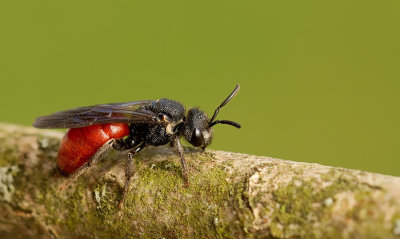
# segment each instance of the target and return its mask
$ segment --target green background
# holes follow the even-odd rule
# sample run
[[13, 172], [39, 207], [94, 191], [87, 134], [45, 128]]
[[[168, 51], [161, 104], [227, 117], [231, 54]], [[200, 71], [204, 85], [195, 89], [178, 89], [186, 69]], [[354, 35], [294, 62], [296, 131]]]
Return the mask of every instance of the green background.
[[188, 106], [201, 106], [209, 115], [234, 87], [237, 82], [241, 84], [241, 92], [220, 114], [219, 118], [234, 120], [244, 125], [241, 131], [225, 125], [216, 127], [212, 148], [350, 168], [354, 168], [400, 176], [399, 78], [400, 74], [400, 1], [135, 1], [14, 1], [0, 2], [0, 121], [30, 125], [37, 116], [77, 106], [167, 97], [178, 100]]

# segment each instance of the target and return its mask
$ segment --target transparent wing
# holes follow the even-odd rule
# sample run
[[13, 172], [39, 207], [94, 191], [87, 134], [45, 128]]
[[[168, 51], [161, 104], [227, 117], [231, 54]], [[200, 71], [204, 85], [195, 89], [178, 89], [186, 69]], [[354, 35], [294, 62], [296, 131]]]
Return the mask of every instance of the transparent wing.
[[83, 107], [76, 108], [69, 110], [59, 112], [45, 116], [38, 117], [33, 124], [34, 127], [41, 128], [78, 128], [96, 124], [111, 123], [131, 123], [148, 122], [146, 123], [156, 122], [157, 118], [156, 114], [150, 110], [145, 110], [142, 106], [151, 102], [151, 100], [144, 101], [136, 101], [124, 103], [119, 103], [105, 104]]

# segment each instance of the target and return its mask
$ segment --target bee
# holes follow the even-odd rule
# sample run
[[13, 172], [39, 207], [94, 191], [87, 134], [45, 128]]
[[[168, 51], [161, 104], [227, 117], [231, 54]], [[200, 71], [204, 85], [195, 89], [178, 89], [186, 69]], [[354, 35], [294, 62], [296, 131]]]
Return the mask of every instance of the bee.
[[185, 186], [189, 185], [187, 169], [184, 151], [180, 141], [181, 136], [194, 147], [198, 147], [203, 150], [211, 143], [213, 134], [212, 127], [218, 124], [224, 124], [233, 126], [237, 128], [241, 128], [240, 124], [229, 120], [216, 120], [219, 111], [235, 97], [241, 87], [237, 85], [229, 95], [216, 109], [211, 119], [201, 110], [197, 108], [190, 108], [187, 112], [184, 106], [175, 100], [167, 99], [136, 101], [120, 103], [103, 104], [76, 108], [36, 118], [32, 126], [39, 128], [65, 128], [69, 129], [62, 139], [58, 152], [57, 167], [60, 173], [69, 177], [62, 188], [75, 180], [91, 166], [112, 149], [127, 152], [126, 180], [120, 202], [119, 207], [123, 206], [124, 200], [129, 190], [129, 185], [134, 172], [133, 156], [147, 146], [157, 146], [169, 144], [174, 148], [181, 161], [183, 178]]

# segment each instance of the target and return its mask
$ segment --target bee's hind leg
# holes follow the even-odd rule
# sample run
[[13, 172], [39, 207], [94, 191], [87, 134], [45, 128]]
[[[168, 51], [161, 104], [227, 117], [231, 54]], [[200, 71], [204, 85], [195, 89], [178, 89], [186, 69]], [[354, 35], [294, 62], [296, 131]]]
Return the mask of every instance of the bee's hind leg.
[[135, 149], [129, 152], [128, 151], [127, 158], [126, 170], [125, 172], [126, 180], [124, 186], [124, 187], [121, 198], [119, 204], [119, 209], [122, 209], [123, 207], [126, 196], [129, 191], [130, 186], [130, 182], [134, 173], [134, 165], [133, 156], [144, 148], [145, 144], [143, 143], [142, 143]]
[[72, 183], [77, 180], [77, 178], [85, 172], [90, 166], [95, 164], [97, 162], [104, 156], [108, 154], [108, 152], [112, 149], [115, 142], [115, 139], [110, 139], [91, 157], [89, 161], [84, 164], [73, 173], [69, 175], [65, 182], [60, 186], [59, 191], [63, 190]]

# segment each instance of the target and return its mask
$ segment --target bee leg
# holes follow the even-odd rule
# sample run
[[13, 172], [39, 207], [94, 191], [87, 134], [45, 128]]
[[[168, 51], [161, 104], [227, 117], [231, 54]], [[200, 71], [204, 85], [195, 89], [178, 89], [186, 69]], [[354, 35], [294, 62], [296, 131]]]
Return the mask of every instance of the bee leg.
[[185, 185], [183, 186], [187, 187], [189, 186], [188, 175], [187, 171], [186, 162], [184, 155], [184, 150], [182, 146], [178, 137], [176, 136], [173, 140], [173, 144], [172, 144], [177, 154], [180, 158], [182, 166], [182, 176], [184, 180]]
[[111, 150], [113, 145], [115, 141], [114, 139], [110, 139], [94, 154], [88, 162], [84, 164], [77, 170], [68, 177], [64, 183], [60, 186], [59, 191], [63, 190], [72, 183], [77, 180], [77, 178], [85, 172], [90, 166], [94, 164], [101, 158], [106, 155]]
[[119, 204], [119, 209], [122, 209], [126, 196], [129, 191], [130, 183], [131, 179], [134, 174], [134, 165], [133, 156], [144, 148], [145, 144], [143, 142], [140, 146], [133, 150], [129, 152], [128, 151], [127, 157], [128, 157], [125, 174], [126, 178], [125, 185], [124, 183], [124, 188], [122, 194]]

